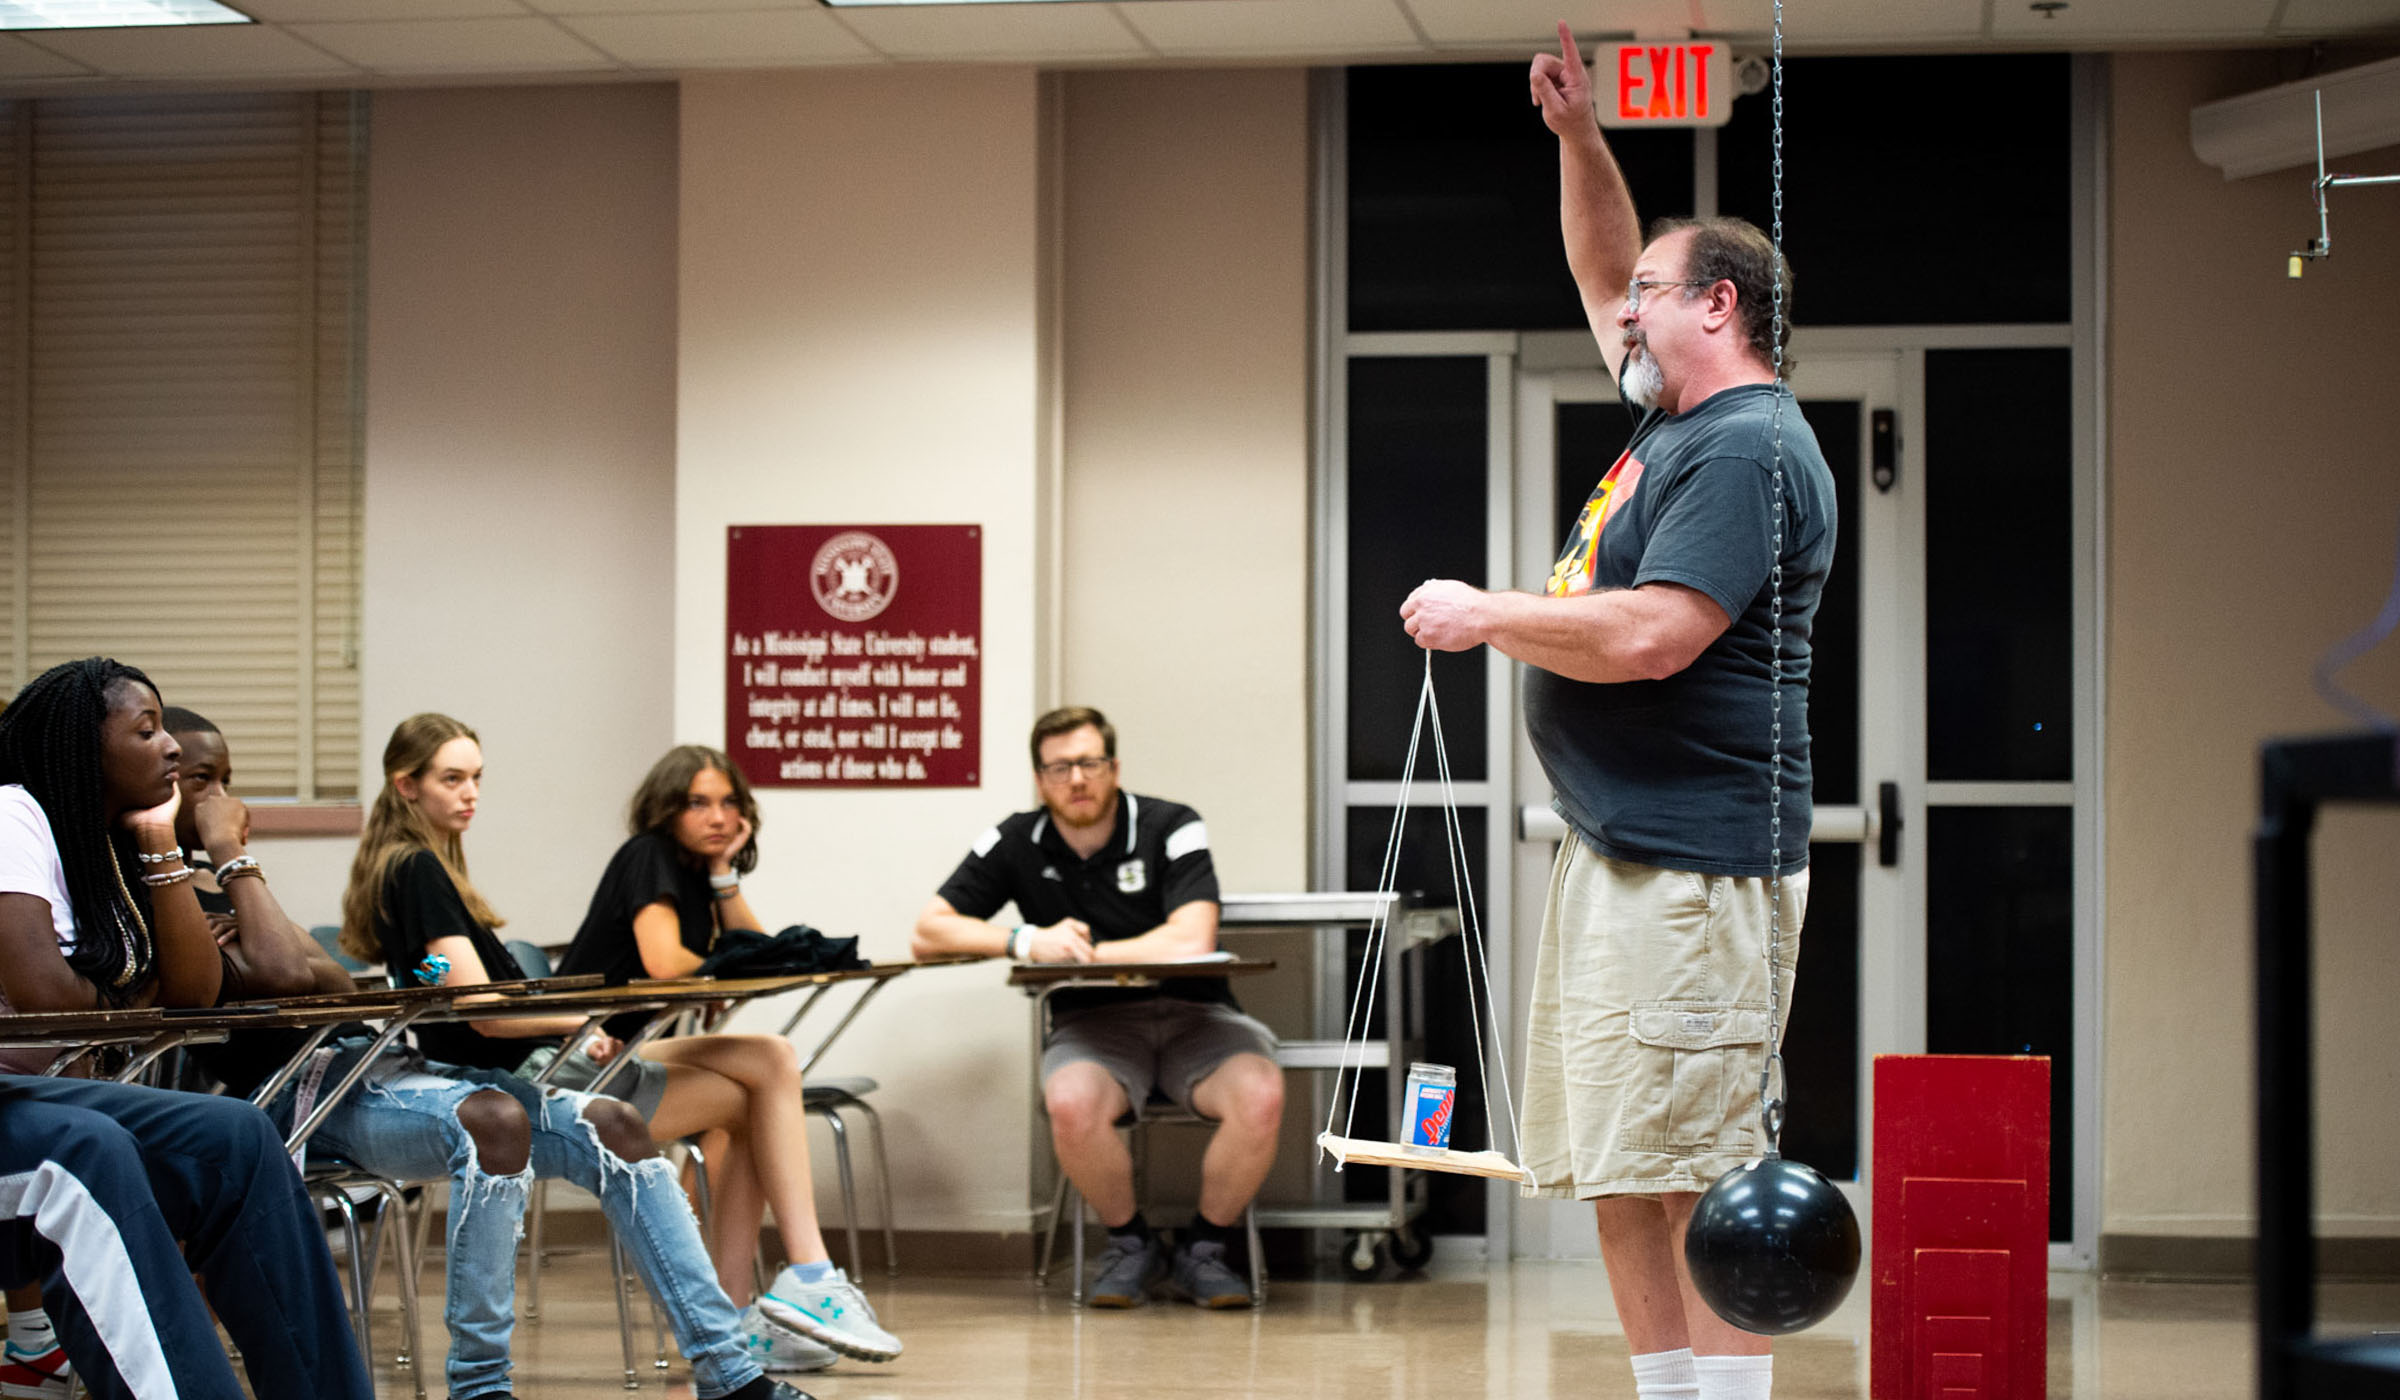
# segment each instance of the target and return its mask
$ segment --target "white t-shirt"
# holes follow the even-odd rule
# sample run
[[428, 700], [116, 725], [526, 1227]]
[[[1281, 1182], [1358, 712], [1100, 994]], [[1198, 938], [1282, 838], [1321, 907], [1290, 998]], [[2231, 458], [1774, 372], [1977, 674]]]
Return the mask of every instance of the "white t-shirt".
[[[77, 929], [59, 850], [45, 811], [24, 785], [0, 785], [0, 893], [24, 893], [46, 900], [62, 954], [73, 948], [77, 940]], [[9, 1010], [4, 996], [0, 996], [0, 1013]]]

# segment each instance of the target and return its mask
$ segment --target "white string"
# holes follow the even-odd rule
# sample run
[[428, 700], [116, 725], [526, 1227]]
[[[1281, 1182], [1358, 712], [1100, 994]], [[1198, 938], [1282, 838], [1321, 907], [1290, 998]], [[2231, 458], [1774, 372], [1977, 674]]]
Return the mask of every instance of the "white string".
[[[1485, 1086], [1483, 1100], [1487, 1142], [1497, 1150], [1501, 1141], [1492, 1117], [1491, 1079], [1484, 1055], [1485, 1041], [1476, 1008], [1476, 974], [1478, 962], [1482, 964], [1483, 996], [1487, 1005], [1491, 1003], [1491, 983], [1468, 867], [1463, 859], [1464, 838], [1431, 675], [1431, 655], [1429, 651], [1422, 696], [1432, 715], [1432, 736], [1444, 807], [1446, 836], [1455, 889], [1458, 893], [1467, 969], [1467, 998], [1478, 1063], [1478, 1073]], [[1495, 1039], [1492, 1049], [1500, 1061], [1499, 1085], [1510, 1128], [1510, 1147], [1518, 1146], [1517, 1124], [1504, 1046]]]
[[1426, 710], [1422, 693], [1403, 764], [1401, 787], [1375, 889], [1388, 896], [1379, 903], [1368, 927], [1362, 970], [1345, 1027], [1345, 1042], [1329, 1102], [1326, 1132], [1331, 1133], [1335, 1116], [1341, 1108], [1341, 1085], [1345, 1071], [1351, 1079], [1350, 1111], [1343, 1118], [1343, 1137], [1353, 1136], [1359, 1076], [1363, 1073], [1365, 1016], [1361, 1008], [1372, 1008], [1372, 992], [1379, 983], [1381, 959], [1391, 909], [1397, 901], [1392, 895], [1396, 880], [1400, 834], [1408, 810], [1410, 781], [1415, 769]]
[[[1458, 901], [1468, 970], [1467, 998], [1479, 1074], [1485, 1084], [1484, 1111], [1488, 1140], [1497, 1148], [1500, 1140], [1491, 1110], [1490, 1077], [1480, 1014], [1476, 1006], [1476, 974], [1481, 963], [1482, 994], [1488, 1005], [1491, 997], [1491, 977], [1464, 855], [1465, 845], [1432, 676], [1429, 651], [1402, 770], [1400, 787], [1376, 888], [1383, 897], [1368, 927], [1364, 964], [1354, 995], [1326, 1124], [1328, 1134], [1337, 1116], [1342, 1116], [1344, 1138], [1353, 1136], [1360, 1079], [1365, 1066], [1364, 1033], [1379, 984], [1383, 952], [1388, 943], [1391, 912], [1398, 904], [1396, 887], [1400, 845], [1423, 738], [1430, 722], [1436, 768], [1442, 792], [1445, 842]], [[1515, 1110], [1504, 1047], [1494, 1046], [1500, 1060], [1499, 1085], [1510, 1127], [1510, 1146], [1516, 1146]], [[1351, 1081], [1347, 1114], [1342, 1111], [1342, 1078], [1347, 1073]], [[1399, 1071], [1401, 1066], [1389, 1065], [1386, 1073]]]

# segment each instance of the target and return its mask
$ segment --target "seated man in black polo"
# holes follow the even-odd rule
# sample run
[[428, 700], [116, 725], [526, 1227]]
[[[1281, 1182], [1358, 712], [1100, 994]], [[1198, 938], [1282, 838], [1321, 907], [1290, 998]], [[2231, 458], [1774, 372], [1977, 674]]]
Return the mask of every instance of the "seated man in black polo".
[[[1228, 1245], [1274, 1160], [1284, 1095], [1273, 1035], [1236, 1006], [1225, 979], [1195, 977], [1149, 989], [1069, 990], [1055, 994], [1042, 1068], [1044, 1094], [1059, 1163], [1107, 1228], [1108, 1244], [1090, 1300], [1095, 1306], [1134, 1307], [1164, 1274], [1177, 1292], [1208, 1308], [1245, 1307], [1253, 1302], [1245, 1278], [1227, 1265]], [[1114, 729], [1097, 710], [1072, 706], [1045, 714], [1033, 727], [1032, 752], [1043, 808], [1014, 815], [985, 832], [918, 919], [913, 946], [918, 957], [947, 953], [1003, 954], [1030, 963], [1138, 963], [1194, 958], [1216, 951], [1218, 891], [1204, 823], [1188, 806], [1119, 790]], [[1113, 1125], [1155, 1090], [1218, 1125], [1203, 1158], [1200, 1209], [1178, 1239], [1171, 1270], [1135, 1199], [1131, 1158]], [[1012, 901], [1022, 922], [1009, 926], [988, 921]]]

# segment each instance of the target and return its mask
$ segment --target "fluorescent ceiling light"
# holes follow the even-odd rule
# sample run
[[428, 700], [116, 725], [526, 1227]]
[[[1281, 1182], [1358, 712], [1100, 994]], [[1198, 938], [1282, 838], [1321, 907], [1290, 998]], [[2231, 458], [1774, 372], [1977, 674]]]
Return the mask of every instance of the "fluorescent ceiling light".
[[850, 8], [990, 4], [1073, 3], [1096, 3], [1096, 0], [820, 0], [824, 5], [836, 8]]
[[213, 0], [0, 0], [0, 30], [22, 30], [241, 24], [253, 23], [250, 17]]

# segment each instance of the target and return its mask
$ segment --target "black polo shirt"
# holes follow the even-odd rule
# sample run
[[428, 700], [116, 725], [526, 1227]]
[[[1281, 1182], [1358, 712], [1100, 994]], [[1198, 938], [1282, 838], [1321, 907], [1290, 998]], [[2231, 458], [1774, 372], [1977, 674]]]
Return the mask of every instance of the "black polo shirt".
[[[1195, 901], [1217, 902], [1219, 892], [1204, 822], [1195, 810], [1172, 801], [1120, 791], [1113, 838], [1087, 861], [1073, 853], [1044, 808], [1015, 814], [985, 832], [937, 893], [962, 915], [986, 920], [1013, 901], [1023, 922], [1045, 927], [1071, 916], [1087, 923], [1094, 943], [1137, 937], [1159, 926], [1174, 909]], [[1226, 978], [1166, 979], [1157, 989], [1065, 990], [1051, 999], [1054, 1016], [1098, 1005], [1144, 1000], [1161, 994], [1194, 1001], [1236, 1004]]]

